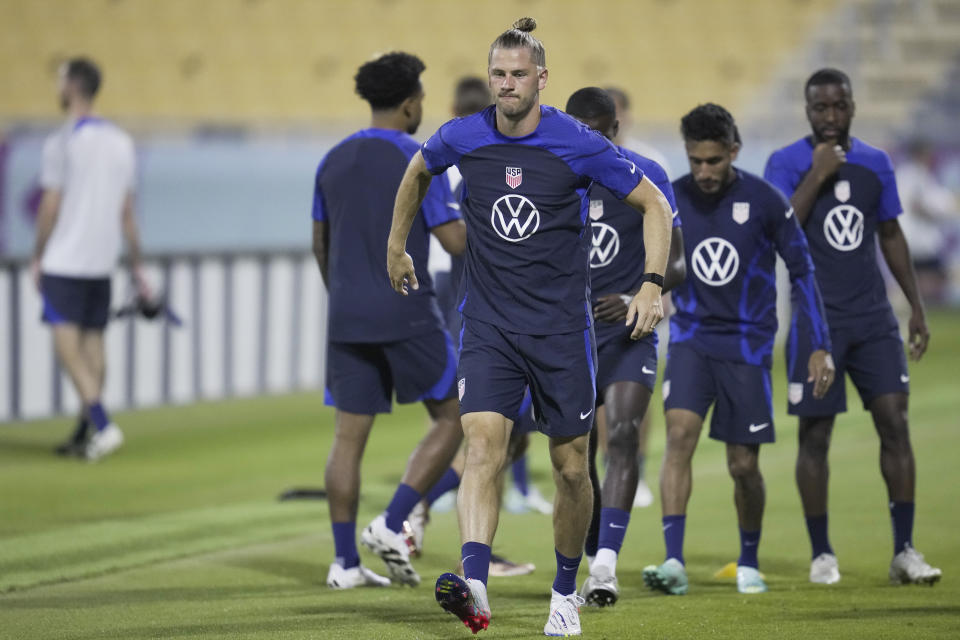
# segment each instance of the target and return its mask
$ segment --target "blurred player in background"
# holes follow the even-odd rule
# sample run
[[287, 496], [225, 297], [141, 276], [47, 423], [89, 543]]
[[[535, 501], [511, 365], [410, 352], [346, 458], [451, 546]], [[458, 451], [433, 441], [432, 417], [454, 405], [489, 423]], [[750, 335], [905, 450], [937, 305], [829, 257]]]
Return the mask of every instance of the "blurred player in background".
[[[592, 247], [590, 251], [591, 287], [598, 355], [597, 394], [597, 419], [604, 413], [607, 422], [608, 460], [601, 492], [596, 474], [597, 430], [591, 432], [590, 460], [591, 478], [594, 485], [594, 516], [585, 550], [590, 561], [590, 574], [579, 592], [588, 604], [601, 607], [614, 604], [619, 596], [616, 568], [617, 557], [625, 536], [639, 478], [638, 447], [640, 424], [647, 412], [657, 373], [657, 335], [655, 331], [640, 340], [630, 340], [630, 328], [623, 326], [629, 300], [640, 287], [645, 256], [643, 241], [643, 218], [600, 184], [590, 190], [589, 213], [592, 232]], [[634, 163], [664, 194], [674, 214], [670, 251], [663, 290], [667, 291], [684, 280], [685, 274], [683, 245], [672, 187], [666, 174], [656, 162], [618, 146], [618, 151]], [[614, 101], [603, 89], [588, 87], [575, 92], [567, 101], [566, 112], [612, 141], [619, 126]]]
[[433, 176], [456, 164], [463, 175], [466, 196], [461, 203], [469, 226], [458, 381], [467, 457], [458, 500], [465, 579], [446, 573], [437, 580], [436, 600], [476, 633], [491, 621], [486, 587], [491, 545], [499, 516], [496, 479], [506, 463], [509, 435], [528, 385], [541, 429], [548, 436], [557, 489], [554, 512], [554, 542], [557, 565], [545, 635], [577, 635], [581, 634], [576, 580], [592, 504], [586, 456], [595, 403], [596, 352], [589, 303], [589, 246], [586, 191], [595, 179], [645, 214], [644, 241], [647, 251], [645, 280], [630, 304], [625, 322], [634, 326], [633, 337], [647, 336], [662, 317], [660, 298], [669, 247], [671, 216], [667, 200], [644, 174], [602, 137], [556, 109], [539, 105], [539, 91], [547, 85], [544, 47], [531, 33], [537, 23], [526, 17], [498, 37], [488, 50], [489, 78], [496, 106], [443, 125], [413, 158], [399, 190], [388, 249], [389, 274], [395, 290], [410, 295], [418, 290], [414, 261], [405, 249], [421, 198]]
[[420, 146], [411, 137], [421, 122], [424, 93], [419, 78], [425, 67], [415, 55], [393, 52], [361, 66], [355, 77], [357, 93], [371, 105], [371, 126], [348, 137], [326, 155], [317, 168], [313, 210], [313, 248], [329, 297], [326, 402], [335, 406], [335, 435], [324, 473], [337, 558], [330, 567], [326, 583], [333, 588], [386, 585], [389, 581], [360, 565], [355, 538], [361, 457], [376, 414], [390, 412], [394, 390], [400, 403], [423, 401], [434, 425], [411, 455], [403, 479], [386, 511], [363, 530], [362, 541], [385, 561], [393, 581], [416, 586], [420, 580], [410, 563], [408, 550], [400, 529], [409, 512], [449, 464], [463, 438], [455, 394], [456, 358], [452, 340], [446, 329], [426, 267], [431, 233], [451, 255], [463, 253], [466, 229], [445, 182], [438, 181], [424, 196], [421, 221], [411, 230], [409, 248], [424, 270], [418, 273], [423, 285], [414, 295], [401, 299], [390, 288], [383, 251], [388, 233], [394, 196], [407, 164]]
[[[771, 154], [765, 176], [791, 199], [796, 216], [808, 239], [827, 311], [837, 369], [841, 377], [848, 372], [875, 424], [881, 445], [880, 466], [887, 488], [894, 535], [894, 555], [888, 574], [894, 583], [935, 583], [942, 573], [925, 562], [912, 543], [915, 503], [915, 464], [907, 423], [909, 374], [898, 323], [891, 308], [877, 260], [875, 236], [879, 238], [880, 250], [910, 305], [909, 344], [911, 358], [919, 361], [930, 340], [923, 307], [905, 238], [896, 219], [902, 211], [891, 162], [885, 152], [849, 135], [855, 109], [849, 77], [837, 69], [820, 69], [805, 83], [806, 112], [813, 134]], [[799, 443], [796, 477], [812, 546], [810, 582], [830, 584], [840, 580], [837, 558], [828, 539], [827, 513], [829, 469], [827, 455], [836, 414], [846, 411], [845, 384], [836, 384], [824, 398], [813, 394], [799, 367], [812, 348], [800, 327], [793, 327], [787, 345], [790, 414], [799, 416]]]
[[833, 381], [829, 332], [806, 241], [787, 200], [771, 184], [733, 166], [742, 143], [733, 118], [723, 107], [705, 103], [683, 117], [681, 128], [691, 172], [673, 183], [683, 230], [686, 259], [692, 273], [672, 293], [677, 312], [671, 317], [668, 357], [663, 385], [667, 438], [661, 477], [661, 491], [666, 562], [644, 569], [643, 577], [648, 587], [679, 596], [688, 590], [683, 553], [685, 518], [692, 485], [691, 462], [707, 411], [714, 405], [709, 437], [726, 443], [727, 467], [734, 482], [741, 546], [736, 573], [738, 591], [749, 594], [764, 592], [768, 588], [758, 570], [758, 551], [766, 493], [758, 462], [760, 445], [775, 441], [770, 371], [772, 347], [777, 326], [775, 271], [776, 255], [783, 257], [791, 278], [794, 324], [801, 323], [812, 346], [806, 365], [813, 394], [820, 398]]
[[[43, 193], [37, 220], [37, 235], [31, 269], [43, 299], [43, 320], [52, 326], [56, 356], [74, 385], [83, 406], [80, 422], [71, 440], [57, 450], [61, 453], [82, 454], [91, 461], [110, 454], [123, 444], [123, 433], [111, 420], [101, 402], [105, 377], [104, 330], [108, 320], [111, 291], [111, 276], [120, 254], [121, 240], [125, 240], [134, 284], [143, 299], [150, 295], [141, 270], [139, 235], [134, 211], [135, 151], [131, 137], [117, 126], [94, 115], [93, 104], [101, 83], [101, 71], [87, 58], [73, 58], [60, 67], [59, 101], [68, 118], [62, 127], [47, 138], [43, 148], [43, 161], [40, 180]], [[96, 427], [87, 441], [88, 426]]]

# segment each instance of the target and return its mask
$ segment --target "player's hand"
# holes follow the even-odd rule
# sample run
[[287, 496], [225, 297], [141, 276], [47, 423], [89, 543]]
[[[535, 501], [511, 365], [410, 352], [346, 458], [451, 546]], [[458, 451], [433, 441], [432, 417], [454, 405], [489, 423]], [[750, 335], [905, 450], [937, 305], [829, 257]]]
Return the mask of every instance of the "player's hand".
[[625, 321], [630, 297], [620, 294], [609, 294], [600, 297], [597, 303], [594, 307], [594, 316], [597, 321], [612, 323]]
[[419, 286], [411, 256], [407, 252], [396, 253], [388, 251], [387, 260], [387, 267], [391, 285], [395, 291], [404, 295], [408, 295], [408, 284], [413, 290], [417, 290]]
[[809, 376], [806, 381], [814, 383], [813, 392], [813, 397], [817, 399], [823, 398], [827, 391], [833, 383], [835, 376], [835, 368], [832, 356], [829, 352], [821, 349], [813, 352], [809, 359], [808, 366]]
[[830, 140], [816, 145], [813, 152], [812, 163], [812, 171], [825, 179], [833, 175], [846, 160], [846, 153], [842, 146], [839, 145], [836, 140]]
[[135, 286], [138, 296], [142, 299], [148, 301], [153, 301], [152, 290], [140, 266], [136, 266], [131, 269], [131, 276]]
[[41, 263], [40, 259], [35, 257], [31, 260], [30, 269], [31, 278], [37, 290], [41, 292]]
[[916, 361], [920, 360], [927, 348], [930, 337], [930, 333], [927, 326], [925, 318], [925, 313], [922, 307], [916, 307], [911, 314], [908, 325], [909, 331], [909, 351], [910, 359]]
[[636, 340], [651, 333], [664, 315], [662, 304], [662, 298], [661, 288], [652, 282], [644, 282], [640, 289], [630, 302], [625, 322], [627, 326], [634, 325], [630, 338]]

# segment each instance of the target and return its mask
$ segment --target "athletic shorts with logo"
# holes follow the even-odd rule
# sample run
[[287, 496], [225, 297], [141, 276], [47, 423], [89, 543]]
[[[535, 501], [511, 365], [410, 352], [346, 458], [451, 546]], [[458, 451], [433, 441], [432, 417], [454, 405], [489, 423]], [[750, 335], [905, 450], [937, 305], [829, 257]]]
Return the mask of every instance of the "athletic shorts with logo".
[[458, 377], [458, 388], [461, 415], [476, 412], [495, 412], [511, 418], [519, 414], [525, 388], [529, 386], [538, 429], [550, 437], [571, 437], [588, 433], [593, 424], [597, 353], [592, 327], [581, 331], [548, 335], [517, 334], [465, 316], [462, 323]]
[[599, 366], [597, 374], [598, 404], [603, 402], [602, 394], [607, 387], [616, 382], [638, 382], [653, 391], [655, 385], [658, 359], [656, 334], [652, 334], [639, 340], [631, 340], [630, 335], [630, 328], [619, 323], [614, 327], [598, 322], [596, 328], [598, 359]]
[[84, 329], [103, 330], [108, 322], [111, 293], [111, 278], [80, 278], [43, 274], [41, 278], [41, 291], [43, 302], [42, 321], [51, 324], [59, 324], [63, 323], [76, 325]]
[[848, 374], [857, 389], [865, 410], [876, 397], [891, 393], [909, 393], [909, 374], [904, 347], [895, 316], [887, 313], [851, 326], [830, 326], [833, 358], [836, 370], [836, 379], [822, 399], [813, 399], [812, 394], [813, 383], [807, 383], [809, 357], [812, 352], [802, 332], [792, 330], [786, 345], [788, 369], [788, 414], [809, 417], [833, 415], [847, 411], [844, 373]]
[[680, 342], [669, 346], [663, 384], [664, 409], [686, 409], [704, 417], [712, 404], [714, 406], [709, 433], [710, 438], [732, 444], [759, 444], [775, 442], [770, 369], [763, 366], [715, 359], [704, 354]]
[[456, 354], [450, 335], [444, 330], [438, 329], [431, 332], [395, 342], [383, 343], [347, 343], [329, 342], [327, 352], [325, 403], [347, 412], [368, 415], [391, 412], [391, 401], [395, 390], [397, 402], [403, 404], [427, 400], [442, 401], [456, 396]]

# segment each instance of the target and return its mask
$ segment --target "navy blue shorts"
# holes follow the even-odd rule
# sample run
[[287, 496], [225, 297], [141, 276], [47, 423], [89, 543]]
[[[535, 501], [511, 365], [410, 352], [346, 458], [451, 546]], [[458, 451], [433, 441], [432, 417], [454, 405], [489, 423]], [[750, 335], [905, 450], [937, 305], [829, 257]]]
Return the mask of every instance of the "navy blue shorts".
[[108, 322], [111, 293], [111, 278], [79, 278], [42, 274], [41, 279], [41, 292], [43, 300], [42, 321], [51, 324], [73, 324], [85, 329], [103, 330]]
[[518, 416], [523, 399], [525, 387], [529, 386], [538, 429], [550, 437], [572, 437], [588, 433], [592, 425], [595, 404], [596, 348], [592, 327], [582, 331], [550, 335], [517, 334], [471, 318], [464, 317], [461, 332], [458, 388], [461, 415], [476, 412], [495, 412], [512, 419]]
[[603, 391], [610, 385], [616, 382], [638, 382], [653, 391], [656, 381], [658, 357], [657, 350], [657, 338], [655, 333], [638, 340], [629, 339], [629, 327], [617, 327], [616, 331], [601, 329], [597, 331], [599, 366], [597, 376], [598, 402], [602, 402]]
[[682, 343], [669, 345], [662, 389], [665, 409], [685, 409], [696, 413], [704, 418], [711, 405], [714, 405], [709, 434], [711, 438], [732, 444], [757, 444], [775, 442], [770, 370], [762, 366], [713, 359]]
[[811, 417], [835, 415], [846, 411], [846, 388], [844, 374], [848, 374], [856, 387], [865, 409], [877, 397], [891, 393], [909, 393], [909, 374], [904, 347], [895, 318], [886, 315], [873, 322], [865, 322], [855, 328], [831, 328], [832, 354], [836, 370], [836, 378], [824, 397], [818, 400], [812, 397], [813, 383], [808, 383], [808, 362], [811, 350], [799, 332], [792, 331], [787, 341], [788, 383], [788, 412], [792, 415]]
[[391, 400], [395, 389], [397, 402], [402, 404], [428, 400], [441, 401], [455, 397], [456, 355], [451, 338], [445, 330], [439, 330], [391, 343], [346, 343], [328, 342], [327, 354], [325, 403], [347, 412], [368, 415], [391, 412]]
[[516, 419], [515, 417], [511, 436], [533, 432], [538, 430], [537, 420], [533, 410], [532, 399], [529, 388], [524, 394]]

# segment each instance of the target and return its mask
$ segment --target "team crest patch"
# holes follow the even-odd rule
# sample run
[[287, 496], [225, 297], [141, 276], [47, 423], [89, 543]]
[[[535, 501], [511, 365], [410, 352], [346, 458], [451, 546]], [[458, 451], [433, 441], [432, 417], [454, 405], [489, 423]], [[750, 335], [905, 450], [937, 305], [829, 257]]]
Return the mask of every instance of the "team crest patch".
[[732, 216], [734, 221], [742, 225], [749, 219], [750, 207], [750, 202], [734, 202], [732, 210]]
[[840, 180], [835, 183], [834, 192], [836, 199], [842, 203], [847, 202], [851, 196], [851, 186], [849, 180]]
[[522, 182], [522, 169], [517, 167], [506, 167], [506, 184], [513, 189], [516, 189]]
[[458, 382], [458, 400], [462, 401], [465, 391], [465, 378], [461, 378]]
[[790, 404], [795, 405], [799, 404], [803, 397], [803, 383], [790, 383], [788, 387], [788, 400]]
[[604, 209], [603, 200], [590, 200], [589, 207], [589, 216], [591, 220], [596, 220], [600, 219], [603, 215]]

